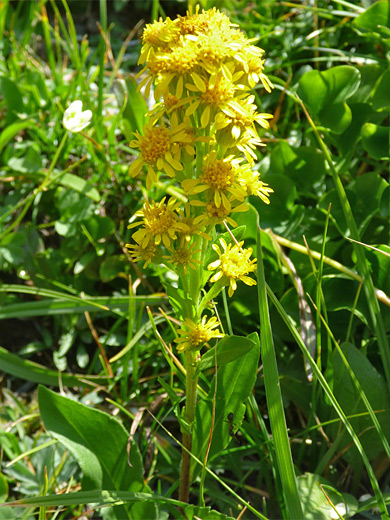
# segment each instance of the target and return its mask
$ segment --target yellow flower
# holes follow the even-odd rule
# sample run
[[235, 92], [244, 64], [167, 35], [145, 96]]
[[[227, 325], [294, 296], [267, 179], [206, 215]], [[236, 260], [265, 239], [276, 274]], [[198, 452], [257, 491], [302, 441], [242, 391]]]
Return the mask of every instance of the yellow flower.
[[235, 147], [244, 154], [246, 159], [248, 163], [253, 164], [254, 160], [257, 160], [257, 156], [255, 152], [256, 148], [260, 146], [265, 146], [257, 134], [256, 130], [252, 128], [246, 128], [244, 132], [240, 137], [238, 141], [235, 142]]
[[217, 112], [230, 105], [229, 104], [234, 98], [236, 90], [242, 88], [234, 83], [235, 77], [224, 70], [224, 72], [214, 74], [208, 77], [199, 75], [195, 72], [190, 75], [193, 83], [186, 83], [186, 88], [190, 91], [196, 94], [190, 98], [190, 105], [186, 111], [186, 115], [192, 115], [200, 106], [200, 119], [201, 127], [204, 128], [208, 125]]
[[201, 175], [196, 179], [187, 179], [182, 182], [183, 189], [190, 195], [194, 195], [205, 192], [208, 200], [214, 200], [216, 207], [224, 206], [229, 212], [231, 208], [230, 200], [228, 196], [231, 195], [238, 200], [243, 201], [247, 193], [240, 184], [239, 179], [241, 170], [246, 167], [241, 166], [242, 158], [234, 158], [232, 155], [222, 159], [217, 159], [217, 155], [214, 150], [205, 157]]
[[138, 62], [138, 64], [141, 64], [148, 60], [153, 52], [159, 49], [163, 49], [169, 47], [179, 36], [179, 32], [176, 26], [177, 24], [168, 17], [164, 21], [160, 18], [159, 20], [145, 26], [142, 37], [143, 44]]
[[231, 198], [229, 198], [230, 209], [228, 209], [223, 206], [217, 207], [214, 200], [207, 202], [202, 201], [198, 200], [191, 200], [191, 205], [197, 207], [204, 207], [206, 212], [205, 215], [208, 220], [208, 224], [212, 226], [225, 222], [229, 224], [233, 227], [237, 227], [237, 223], [229, 215], [236, 212], [244, 212], [249, 210], [250, 205], [246, 202], [239, 203]]
[[259, 197], [264, 203], [269, 204], [269, 194], [273, 193], [273, 189], [266, 184], [260, 180], [260, 176], [259, 172], [253, 171], [250, 167], [241, 173], [240, 181], [243, 187], [245, 187], [248, 196], [253, 195]]
[[[155, 104], [152, 109], [147, 115], [150, 116], [153, 123], [154, 124], [166, 114], [171, 114], [177, 111], [181, 108], [186, 104], [188, 100], [187, 98], [180, 99], [173, 95], [168, 93], [163, 96], [163, 100]], [[179, 122], [173, 126], [178, 126]]]
[[265, 51], [255, 46], [250, 46], [250, 47], [246, 54], [245, 59], [242, 65], [245, 72], [245, 77], [247, 78], [249, 86], [253, 89], [257, 83], [261, 82], [266, 91], [270, 93], [273, 86], [272, 82], [269, 79], [263, 72], [265, 60], [261, 58], [264, 52]]
[[212, 316], [207, 322], [207, 317], [203, 315], [201, 322], [197, 324], [193, 321], [187, 318], [182, 322], [183, 329], [179, 329], [178, 332], [182, 337], [175, 339], [175, 342], [178, 343], [177, 349], [179, 353], [188, 350], [192, 350], [196, 351], [201, 349], [205, 343], [209, 342], [213, 338], [220, 338], [224, 335], [220, 333], [219, 329], [214, 330], [219, 324], [216, 318]]
[[199, 5], [197, 5], [194, 13], [193, 14], [191, 8], [184, 17], [178, 16], [177, 23], [180, 33], [183, 35], [195, 35], [219, 32], [222, 34], [227, 34], [232, 26], [231, 22], [227, 16], [216, 9], [215, 7], [211, 9], [199, 13]]
[[181, 98], [183, 93], [184, 79], [188, 78], [190, 73], [194, 71], [199, 64], [196, 44], [192, 39], [182, 37], [176, 44], [161, 52], [152, 53], [149, 58], [145, 67], [139, 72], [137, 76], [144, 76], [139, 86], [140, 90], [144, 85], [147, 96], [149, 94], [151, 85], [154, 79], [156, 83], [155, 99], [167, 94], [169, 85], [172, 85], [172, 92], [177, 98]]
[[146, 247], [142, 247], [142, 245], [136, 244], [126, 244], [126, 246], [130, 251], [130, 255], [135, 262], [145, 260], [143, 268], [147, 267], [155, 257], [157, 248], [153, 242], [149, 242]]
[[164, 126], [153, 126], [149, 122], [144, 128], [144, 137], [137, 132], [135, 133], [136, 139], [130, 142], [130, 146], [140, 149], [140, 155], [136, 160], [132, 162], [129, 168], [129, 174], [133, 177], [137, 176], [141, 171], [143, 166], [147, 165], [147, 172], [146, 186], [149, 190], [153, 183], [157, 182], [157, 171], [162, 171], [171, 177], [175, 177], [175, 170], [180, 171], [184, 168], [180, 162], [180, 146], [174, 146], [179, 144], [189, 143], [191, 139], [186, 132], [184, 125], [179, 125], [171, 129]]
[[238, 98], [230, 102], [229, 105], [223, 108], [221, 113], [216, 115], [216, 125], [217, 131], [226, 127], [231, 133], [232, 138], [237, 139], [239, 138], [244, 130], [249, 127], [255, 131], [254, 123], [256, 122], [265, 129], [269, 128], [269, 124], [268, 119], [274, 117], [270, 114], [256, 112], [256, 106], [253, 102], [256, 96], [249, 96], [243, 99]]
[[252, 254], [252, 248], [245, 249], [241, 248], [244, 242], [242, 240], [238, 245], [230, 243], [227, 245], [224, 239], [220, 237], [219, 241], [222, 246], [223, 252], [216, 243], [212, 246], [219, 256], [218, 260], [208, 265], [208, 270], [220, 269], [210, 279], [211, 282], [217, 282], [219, 279], [225, 285], [229, 285], [228, 293], [231, 298], [237, 287], [237, 280], [241, 280], [248, 286], [256, 285], [256, 281], [247, 275], [256, 270], [256, 259], [248, 260]]
[[[186, 241], [189, 242], [193, 236], [199, 235], [206, 239], [211, 241], [211, 236], [203, 231], [201, 230], [208, 224], [208, 220], [209, 220], [205, 214], [202, 214], [197, 216], [191, 215], [191, 205], [187, 202], [185, 206], [185, 210], [178, 209], [178, 213], [180, 217], [180, 222], [187, 226], [187, 230], [182, 233]], [[180, 230], [177, 234], [181, 234]]]
[[181, 204], [171, 197], [166, 205], [165, 201], [165, 197], [158, 203], [152, 200], [152, 203], [146, 202], [143, 209], [134, 215], [143, 217], [143, 222], [132, 223], [127, 227], [132, 228], [143, 224], [143, 227], [137, 230], [133, 235], [133, 239], [145, 250], [150, 242], [158, 245], [162, 242], [168, 248], [171, 244], [171, 240], [177, 239], [177, 232], [184, 232], [188, 231], [188, 227], [179, 221], [179, 217], [177, 211]]
[[169, 249], [172, 255], [166, 256], [162, 258], [168, 260], [168, 262], [173, 264], [177, 267], [181, 267], [186, 275], [188, 272], [188, 268], [197, 269], [197, 265], [200, 265], [200, 261], [194, 258], [194, 255], [200, 251], [198, 250], [194, 250], [194, 244], [188, 245], [187, 241], [182, 241], [181, 244]]

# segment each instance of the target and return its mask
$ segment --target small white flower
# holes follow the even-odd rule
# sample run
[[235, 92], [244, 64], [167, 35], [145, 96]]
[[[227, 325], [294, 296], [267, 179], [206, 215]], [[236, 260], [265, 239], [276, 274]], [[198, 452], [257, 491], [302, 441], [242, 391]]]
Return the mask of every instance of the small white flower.
[[92, 112], [89, 110], [82, 111], [82, 101], [76, 100], [65, 110], [63, 118], [63, 124], [66, 129], [73, 133], [77, 133], [83, 130], [87, 126], [88, 126], [92, 117]]
[[332, 510], [330, 514], [330, 518], [333, 520], [339, 520], [340, 516], [343, 516], [349, 513], [349, 508], [343, 503], [339, 503], [333, 507], [338, 511]]

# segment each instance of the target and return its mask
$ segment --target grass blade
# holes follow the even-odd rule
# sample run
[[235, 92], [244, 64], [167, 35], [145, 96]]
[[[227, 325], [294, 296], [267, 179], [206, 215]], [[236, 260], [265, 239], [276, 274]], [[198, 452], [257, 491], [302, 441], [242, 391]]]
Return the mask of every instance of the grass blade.
[[261, 356], [263, 365], [264, 379], [270, 424], [274, 442], [276, 457], [278, 465], [279, 475], [281, 481], [289, 517], [298, 519], [304, 517], [298, 491], [290, 447], [279, 380], [278, 370], [272, 335], [269, 313], [261, 246], [260, 227], [258, 222], [257, 230], [258, 286], [259, 309], [261, 328]]

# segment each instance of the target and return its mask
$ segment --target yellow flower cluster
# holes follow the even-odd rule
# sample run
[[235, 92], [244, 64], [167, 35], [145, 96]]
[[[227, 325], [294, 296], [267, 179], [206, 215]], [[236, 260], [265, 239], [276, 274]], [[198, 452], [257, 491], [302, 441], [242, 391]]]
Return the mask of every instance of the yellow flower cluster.
[[[156, 103], [149, 113], [149, 119], [141, 134], [137, 132], [130, 146], [139, 150], [139, 156], [130, 164], [129, 173], [133, 178], [146, 172], [146, 186], [149, 191], [154, 187], [160, 175], [167, 175], [182, 194], [177, 199], [164, 197], [159, 203], [146, 201], [143, 208], [134, 215], [141, 220], [129, 225], [137, 228], [132, 237], [135, 243], [128, 246], [135, 261], [164, 263], [190, 282], [190, 270], [203, 271], [208, 244], [215, 225], [223, 223], [235, 226], [233, 214], [248, 210], [247, 197], [251, 195], [261, 198], [267, 205], [272, 189], [260, 180], [260, 173], [252, 168], [257, 157], [255, 151], [262, 143], [257, 131], [257, 126], [268, 128], [271, 115], [258, 113], [251, 90], [259, 81], [269, 93], [273, 85], [264, 73], [263, 50], [256, 46], [221, 12], [215, 8], [205, 11], [198, 8], [174, 19], [159, 20], [145, 27], [142, 39], [143, 44], [139, 61], [143, 68], [140, 73], [140, 86], [148, 97], [153, 86]], [[233, 295], [238, 279], [251, 286], [257, 282], [247, 275], [256, 269], [255, 262], [249, 260], [253, 250], [243, 248], [241, 243], [231, 244], [221, 241], [223, 251], [217, 246], [212, 246], [220, 259], [208, 266], [209, 270], [219, 269], [210, 280], [229, 286], [229, 295]], [[196, 322], [187, 322], [187, 336], [179, 341], [181, 349], [196, 348], [216, 334], [214, 321], [206, 323], [199, 315]], [[182, 204], [179, 199], [188, 201]]]

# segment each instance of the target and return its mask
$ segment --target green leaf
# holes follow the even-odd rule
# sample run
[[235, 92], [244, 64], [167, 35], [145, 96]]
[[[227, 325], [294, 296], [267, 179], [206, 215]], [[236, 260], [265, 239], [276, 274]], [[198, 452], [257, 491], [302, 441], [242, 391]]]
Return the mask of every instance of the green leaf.
[[141, 134], [143, 127], [147, 122], [146, 113], [149, 111], [145, 100], [142, 94], [137, 90], [138, 86], [136, 80], [130, 76], [124, 81], [120, 81], [118, 80], [114, 82], [114, 90], [118, 103], [123, 109], [123, 119], [124, 131], [127, 138], [129, 140], [133, 138], [132, 133], [138, 130]]
[[361, 137], [361, 131], [362, 127], [369, 119], [373, 112], [371, 104], [366, 103], [355, 103], [350, 105], [352, 116], [352, 125], [351, 123], [345, 132], [338, 136], [335, 143], [343, 155], [345, 155], [352, 152], [355, 145]]
[[95, 242], [96, 242], [106, 237], [114, 232], [115, 228], [115, 222], [111, 218], [93, 214], [83, 223], [91, 236]]
[[[329, 520], [329, 518], [336, 518], [330, 514], [335, 514], [334, 509], [327, 499], [327, 495], [334, 505], [345, 504], [347, 511], [347, 515], [340, 515], [344, 518], [348, 518], [356, 513], [358, 509], [358, 503], [356, 499], [350, 495], [346, 494], [342, 494], [332, 488], [326, 480], [320, 476], [309, 473], [305, 473], [297, 478], [299, 492], [301, 500], [305, 520]], [[325, 493], [320, 487], [323, 486]]]
[[97, 202], [101, 201], [100, 200], [100, 195], [96, 188], [91, 185], [89, 181], [70, 173], [65, 173], [61, 178], [59, 182], [62, 186], [68, 187], [76, 191]]
[[[197, 518], [204, 520], [233, 520], [233, 518], [219, 512], [213, 510], [209, 507], [199, 506], [182, 502], [171, 498], [147, 493], [137, 492], [106, 490], [74, 492], [49, 496], [41, 496], [30, 498], [26, 498], [6, 504], [1, 504], [0, 508], [6, 506], [8, 511], [10, 505], [15, 506], [40, 506], [51, 507], [60, 506], [83, 505], [87, 503], [92, 503], [98, 505], [107, 505], [141, 502], [153, 502], [161, 504], [165, 504], [177, 507], [184, 511], [186, 520], [191, 520]], [[150, 520], [152, 517], [139, 518], [139, 520]]]
[[390, 87], [389, 89], [390, 81], [390, 69], [387, 69], [384, 73], [374, 93], [372, 100], [373, 108], [379, 111], [390, 110]]
[[23, 101], [23, 97], [17, 85], [14, 81], [9, 78], [0, 75], [0, 95], [4, 98], [5, 102], [6, 110], [6, 125], [9, 125], [14, 122], [18, 119], [18, 113], [23, 114], [26, 108]]
[[[46, 429], [73, 454], [83, 472], [82, 486], [84, 490], [101, 489], [124, 490], [134, 492], [146, 492], [150, 489], [144, 484], [142, 462], [137, 445], [131, 442], [129, 461], [127, 452], [128, 434], [120, 422], [104, 412], [90, 408], [71, 399], [59, 395], [40, 385], [38, 392], [39, 409]], [[116, 518], [122, 520], [127, 519], [156, 518], [156, 510], [153, 506], [144, 502], [139, 502], [131, 506], [119, 507], [116, 511]]]
[[345, 103], [333, 103], [325, 107], [319, 114], [319, 119], [322, 125], [330, 129], [334, 132], [338, 134], [342, 134], [350, 126], [352, 119], [352, 113], [350, 107]]
[[3, 503], [8, 496], [8, 482], [4, 475], [1, 472], [0, 475], [0, 501]]
[[[0, 307], [0, 319], [18, 318], [22, 318], [34, 316], [48, 316], [96, 311], [98, 307], [104, 311], [119, 315], [123, 315], [124, 312], [128, 310], [129, 301], [128, 296], [104, 297], [90, 297], [84, 303], [81, 298], [78, 302], [70, 300], [65, 296], [63, 298], [59, 298], [52, 296], [50, 300], [42, 300], [4, 305]], [[156, 296], [135, 296], [134, 298], [137, 308], [141, 305], [147, 304], [150, 305], [158, 305], [167, 304], [167, 299], [163, 294]]]
[[386, 37], [388, 37], [388, 32], [382, 28], [390, 28], [390, 3], [386, 0], [382, 0], [372, 5], [364, 12], [354, 19], [352, 23], [358, 27], [358, 28], [377, 33]]
[[378, 250], [366, 249], [366, 257], [370, 264], [373, 277], [374, 284], [379, 288], [383, 290], [386, 294], [390, 294], [390, 246], [385, 244], [376, 246]]
[[[103, 377], [94, 377], [82, 375], [74, 375], [63, 373], [59, 376], [58, 372], [51, 370], [44, 366], [37, 363], [25, 360], [1, 347], [0, 348], [0, 364], [2, 372], [12, 375], [21, 379], [27, 381], [49, 385], [54, 387], [58, 387], [62, 384], [68, 387], [89, 387], [94, 384], [104, 384], [108, 381]], [[90, 379], [91, 384], [87, 383]]]
[[193, 316], [197, 315], [194, 303], [191, 299], [187, 297], [182, 289], [173, 287], [171, 284], [163, 282], [164, 287], [170, 303], [174, 310], [176, 315], [179, 319], [183, 318], [182, 314], [183, 310], [188, 307], [192, 309]]
[[0, 154], [3, 149], [9, 141], [13, 139], [18, 133], [27, 128], [31, 127], [34, 123], [29, 120], [25, 120], [16, 122], [11, 124], [1, 131], [0, 136]]
[[105, 259], [101, 264], [99, 269], [99, 273], [100, 277], [103, 282], [108, 282], [120, 276], [126, 277], [126, 268], [128, 267], [128, 263], [124, 255], [113, 255]]
[[303, 101], [308, 104], [312, 111], [318, 118], [322, 125], [326, 126], [336, 133], [343, 133], [351, 123], [352, 117], [351, 111], [345, 101], [355, 93], [358, 88], [360, 81], [360, 73], [355, 67], [349, 66], [337, 66], [323, 72], [312, 70], [304, 74], [300, 80], [298, 92]]
[[[215, 366], [216, 360], [219, 367], [234, 361], [248, 352], [255, 346], [254, 342], [248, 338], [237, 336], [226, 336], [220, 340], [216, 346], [212, 348], [202, 356], [201, 360], [197, 366], [197, 373], [211, 367]], [[217, 349], [217, 360], [215, 355]]]
[[25, 174], [35, 173], [42, 168], [42, 155], [38, 145], [30, 141], [20, 143], [16, 143], [14, 147], [8, 146], [7, 151], [11, 148], [12, 156], [8, 159], [7, 164], [13, 170]]
[[[217, 374], [217, 381], [214, 376], [210, 390], [207, 398], [200, 400], [197, 406], [193, 434], [193, 452], [196, 457], [203, 461], [205, 456], [210, 436], [211, 429], [212, 436], [209, 455], [209, 459], [225, 448], [231, 440], [231, 432], [235, 433], [239, 427], [243, 419], [245, 411], [245, 402], [250, 394], [255, 383], [258, 365], [260, 346], [257, 334], [253, 333], [247, 339], [254, 345], [247, 353], [233, 361], [220, 367]], [[213, 407], [215, 387], [216, 386], [214, 427], [212, 428]], [[193, 463], [195, 474], [199, 472], [201, 468]], [[237, 339], [240, 343], [241, 338]]]
[[[373, 217], [378, 214], [382, 197], [385, 190], [389, 184], [376, 172], [369, 172], [359, 177], [349, 185], [346, 191], [351, 206], [354, 210], [354, 217], [360, 233], [362, 235]], [[329, 204], [331, 203], [331, 214], [335, 224], [343, 235], [347, 234], [348, 228], [345, 219], [343, 209], [336, 191], [332, 189], [319, 200], [319, 206], [324, 212], [328, 211]]]
[[363, 145], [363, 146], [370, 156], [376, 159], [385, 160], [389, 158], [389, 148], [390, 144], [389, 137], [389, 127], [385, 127], [381, 126], [371, 123], [367, 123], [363, 125], [361, 132]]
[[[339, 354], [335, 352], [333, 360], [334, 380], [334, 395], [342, 407], [346, 415], [363, 414], [358, 417], [351, 417], [350, 421], [363, 446], [369, 459], [372, 460], [384, 451], [377, 432], [372, 426], [372, 422], [358, 390], [354, 384], [344, 365]], [[343, 344], [342, 350], [346, 357], [349, 364], [373, 409], [386, 437], [390, 438], [390, 399], [385, 380], [380, 373], [376, 370], [367, 357], [352, 344]], [[338, 448], [343, 451], [343, 456], [353, 465], [358, 453], [356, 447], [350, 444], [350, 440], [346, 434]], [[336, 439], [340, 434], [338, 424], [330, 427], [331, 436]], [[348, 446], [345, 452], [343, 448]]]
[[[272, 150], [270, 170], [275, 173], [288, 176], [293, 180], [300, 191], [312, 191], [314, 184], [324, 178], [325, 174], [325, 164], [323, 156], [316, 148], [304, 147], [293, 148], [286, 142], [282, 142]], [[271, 205], [273, 202], [273, 195], [271, 195]]]

